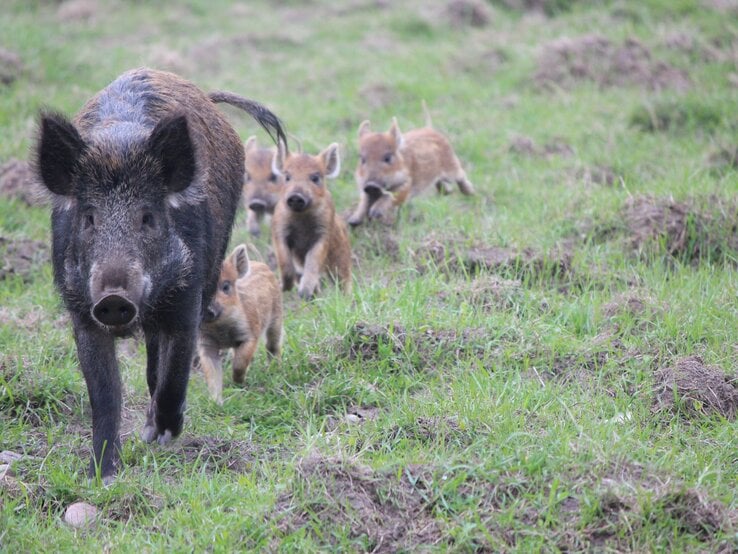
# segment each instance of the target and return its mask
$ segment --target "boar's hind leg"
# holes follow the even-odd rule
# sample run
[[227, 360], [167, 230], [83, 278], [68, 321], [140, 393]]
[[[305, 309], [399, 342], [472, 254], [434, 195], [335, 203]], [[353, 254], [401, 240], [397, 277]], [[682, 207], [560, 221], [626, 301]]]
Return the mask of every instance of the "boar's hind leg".
[[93, 457], [90, 464], [89, 473], [91, 477], [95, 476], [99, 466], [101, 476], [105, 481], [116, 473], [119, 458], [120, 443], [119, 434], [119, 425], [121, 409], [121, 382], [115, 352], [114, 340], [112, 336], [95, 326], [86, 324], [77, 317], [73, 317], [74, 332], [80, 364], [87, 386], [92, 412], [93, 436]]
[[144, 441], [149, 442], [156, 440], [161, 444], [165, 444], [181, 433], [183, 425], [186, 390], [196, 342], [196, 333], [193, 325], [192, 328], [179, 329], [171, 333], [159, 332], [158, 351], [158, 359], [156, 375], [156, 383], [142, 437]]

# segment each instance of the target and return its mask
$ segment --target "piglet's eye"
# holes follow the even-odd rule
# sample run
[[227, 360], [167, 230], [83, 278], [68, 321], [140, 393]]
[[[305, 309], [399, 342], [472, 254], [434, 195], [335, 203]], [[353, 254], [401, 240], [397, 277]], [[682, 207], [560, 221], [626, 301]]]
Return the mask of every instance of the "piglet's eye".
[[360, 158], [360, 162], [363, 166], [366, 162], [366, 158], [363, 156], [361, 156]]
[[291, 174], [289, 173], [285, 173], [285, 181], [287, 182], [291, 181]]
[[244, 174], [244, 182], [249, 182], [251, 179], [250, 173], [246, 172]]
[[320, 181], [321, 179], [319, 174], [312, 174], [310, 177], [311, 181], [315, 184], [320, 184]]
[[392, 155], [391, 153], [384, 155], [383, 161], [388, 164], [392, 162]]
[[275, 173], [271, 173], [269, 177], [269, 181], [273, 183], [276, 182], [277, 178], [277, 176]]
[[230, 281], [224, 281], [221, 286], [222, 293], [229, 294], [231, 290], [231, 285]]

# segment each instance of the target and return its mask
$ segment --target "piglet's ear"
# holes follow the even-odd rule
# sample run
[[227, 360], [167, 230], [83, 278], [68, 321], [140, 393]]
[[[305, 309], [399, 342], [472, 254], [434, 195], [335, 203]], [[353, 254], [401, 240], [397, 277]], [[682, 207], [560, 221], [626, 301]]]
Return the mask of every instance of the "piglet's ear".
[[286, 148], [284, 142], [280, 140], [278, 143], [277, 149], [273, 156], [272, 161], [272, 172], [275, 174], [280, 176], [283, 175], [285, 160], [286, 162], [287, 154]]
[[339, 147], [337, 143], [333, 143], [319, 154], [325, 168], [325, 177], [331, 179], [337, 177], [340, 172], [340, 160]]
[[365, 135], [371, 132], [371, 124], [369, 120], [364, 120], [360, 125], [358, 130], [358, 134], [359, 138], [361, 138]]
[[244, 144], [244, 152], [248, 152], [253, 149], [257, 149], [257, 140], [256, 136], [253, 135], [248, 138]]
[[394, 139], [396, 147], [398, 149], [402, 147], [404, 141], [403, 136], [400, 130], [396, 117], [392, 117], [392, 124], [389, 131], [390, 136]]
[[239, 278], [247, 274], [249, 269], [249, 260], [246, 245], [244, 244], [239, 244], [233, 251], [230, 256], [230, 262], [236, 270]]
[[195, 150], [189, 133], [187, 120], [184, 115], [175, 115], [159, 122], [150, 135], [147, 146], [149, 154], [160, 162], [163, 174], [164, 184], [168, 192], [173, 193], [181, 192], [189, 186], [193, 180], [196, 171]]
[[36, 148], [36, 171], [42, 182], [52, 193], [59, 195], [72, 195], [72, 178], [75, 167], [86, 146], [75, 126], [63, 115], [56, 113], [44, 113], [41, 118]]

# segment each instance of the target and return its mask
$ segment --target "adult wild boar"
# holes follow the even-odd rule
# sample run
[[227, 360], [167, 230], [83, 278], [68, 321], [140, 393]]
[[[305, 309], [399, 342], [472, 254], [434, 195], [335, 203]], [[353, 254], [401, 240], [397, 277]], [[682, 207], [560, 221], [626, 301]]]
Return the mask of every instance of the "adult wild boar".
[[92, 410], [93, 456], [89, 471], [108, 480], [115, 474], [119, 461], [119, 423], [121, 407], [121, 382], [114, 346], [115, 338], [129, 335], [142, 328], [147, 350], [147, 381], [151, 399], [142, 439], [164, 444], [181, 433], [187, 384], [202, 314], [214, 294], [241, 191], [244, 153], [240, 138], [213, 103], [228, 102], [247, 110], [269, 132], [285, 140], [278, 118], [258, 104], [230, 93], [212, 93], [209, 98], [193, 84], [169, 73], [142, 68], [126, 72], [90, 100], [72, 121], [57, 112], [42, 113], [36, 148], [36, 172], [53, 197], [52, 228], [54, 279], [71, 317], [80, 365], [87, 385]]

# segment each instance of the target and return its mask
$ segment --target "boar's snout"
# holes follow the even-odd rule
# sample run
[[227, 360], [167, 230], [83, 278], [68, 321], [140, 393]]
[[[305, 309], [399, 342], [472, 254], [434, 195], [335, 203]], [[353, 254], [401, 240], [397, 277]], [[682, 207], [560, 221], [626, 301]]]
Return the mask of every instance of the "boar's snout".
[[211, 322], [217, 320], [221, 315], [223, 310], [221, 305], [216, 302], [211, 302], [206, 310], [204, 317], [204, 322]]
[[365, 184], [364, 188], [364, 192], [373, 200], [377, 200], [383, 193], [382, 188], [380, 184], [374, 181], [370, 181]]
[[121, 292], [106, 294], [93, 307], [92, 314], [97, 321], [106, 326], [113, 327], [124, 327], [131, 323], [137, 316], [137, 306], [132, 302]]
[[287, 198], [287, 204], [290, 209], [296, 212], [301, 212], [305, 210], [309, 207], [310, 203], [310, 199], [299, 193], [294, 193]]
[[259, 213], [263, 213], [266, 209], [266, 204], [263, 200], [259, 199], [252, 199], [249, 204], [249, 208], [253, 211]]

